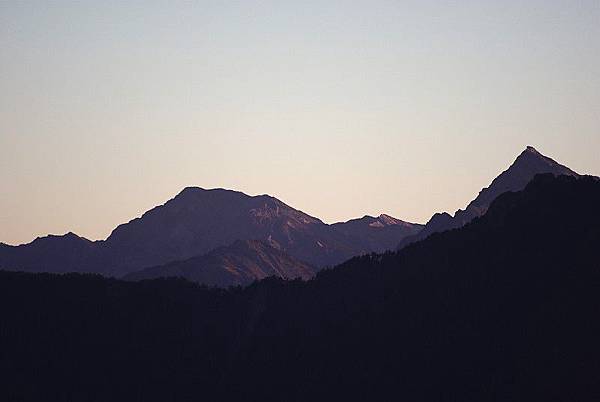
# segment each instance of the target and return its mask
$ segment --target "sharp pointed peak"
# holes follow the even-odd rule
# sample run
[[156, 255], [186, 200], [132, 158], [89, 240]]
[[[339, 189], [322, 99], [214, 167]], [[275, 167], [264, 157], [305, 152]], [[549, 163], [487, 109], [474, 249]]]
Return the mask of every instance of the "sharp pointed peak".
[[534, 147], [529, 145], [530, 146], [527, 146], [524, 152], [528, 152], [532, 153], [539, 154], [539, 153]]
[[546, 167], [542, 169], [537, 173], [543, 173], [547, 170], [556, 174], [563, 174], [576, 175], [578, 174], [565, 166], [559, 163], [553, 159], [541, 153], [535, 148], [532, 146], [527, 146], [525, 150], [517, 157], [512, 166], [508, 169], [509, 171], [517, 167], [529, 166], [533, 163], [546, 166]]
[[544, 159], [548, 159], [548, 157], [547, 157], [538, 151], [535, 147], [531, 146], [527, 146], [521, 153], [517, 158], [518, 159], [526, 158], [530, 158], [534, 157]]

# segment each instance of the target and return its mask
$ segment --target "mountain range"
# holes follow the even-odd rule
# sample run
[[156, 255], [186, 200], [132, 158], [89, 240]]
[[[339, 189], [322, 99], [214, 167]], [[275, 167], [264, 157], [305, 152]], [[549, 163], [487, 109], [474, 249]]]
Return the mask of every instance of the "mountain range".
[[[214, 401], [330, 401], [334, 400], [407, 401], [597, 401], [600, 394], [598, 339], [600, 335], [600, 271], [597, 266], [600, 255], [600, 180], [594, 177], [537, 175], [521, 192], [505, 192], [490, 203], [485, 214], [459, 228], [432, 235], [397, 252], [357, 256], [332, 269], [321, 270], [309, 281], [268, 278], [242, 288], [214, 289], [179, 279], [161, 279], [130, 282], [95, 275], [0, 272], [0, 344], [8, 346], [0, 349], [0, 401], [191, 401], [199, 398]], [[242, 249], [262, 245], [247, 243]]]
[[50, 235], [19, 246], [11, 246], [0, 243], [0, 268], [33, 272], [90, 272], [109, 276], [139, 279], [161, 276], [182, 276], [194, 281], [218, 286], [241, 285], [272, 275], [287, 279], [299, 277], [305, 280], [324, 267], [337, 265], [355, 256], [392, 250], [426, 238], [432, 234], [460, 227], [485, 213], [493, 199], [507, 191], [520, 191], [538, 173], [578, 176], [575, 172], [536, 151], [533, 147], [527, 147], [507, 170], [502, 173], [463, 210], [457, 211], [454, 216], [445, 213], [435, 214], [425, 226], [400, 220], [384, 214], [377, 217], [365, 216], [361, 218], [329, 225], [268, 195], [251, 196], [232, 190], [187, 187], [169, 201], [146, 212], [140, 217], [118, 226], [106, 240], [91, 241], [71, 233], [61, 236]]
[[[143, 269], [202, 256], [220, 247], [229, 246], [240, 240], [257, 240], [270, 247], [260, 247], [263, 255], [269, 254], [270, 259], [297, 265], [296, 270], [305, 272], [308, 265], [314, 270], [335, 265], [357, 255], [393, 248], [403, 237], [416, 233], [422, 225], [409, 223], [384, 215], [377, 219], [366, 217], [359, 220], [329, 225], [268, 195], [252, 196], [231, 190], [188, 187], [163, 205], [151, 209], [138, 218], [117, 227], [105, 241], [91, 241], [71, 233], [61, 236], [50, 235], [19, 246], [0, 245], [0, 268], [33, 272], [89, 272], [118, 277]], [[245, 261], [246, 251], [237, 246], [219, 250], [229, 252], [232, 260]], [[261, 265], [261, 272], [286, 272], [289, 266], [282, 266], [272, 271], [270, 264]], [[222, 283], [222, 274], [208, 279], [208, 283]], [[239, 267], [240, 272], [256, 272], [252, 267]], [[289, 255], [282, 260], [282, 253]], [[239, 283], [235, 279], [231, 284]]]

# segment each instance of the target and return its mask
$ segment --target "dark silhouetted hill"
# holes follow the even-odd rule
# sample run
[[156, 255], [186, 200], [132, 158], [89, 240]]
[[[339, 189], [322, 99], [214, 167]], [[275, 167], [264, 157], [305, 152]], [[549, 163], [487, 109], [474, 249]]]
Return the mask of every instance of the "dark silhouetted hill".
[[10, 269], [33, 272], [54, 272], [58, 273], [88, 271], [94, 271], [100, 268], [105, 260], [100, 242], [94, 242], [71, 233], [60, 236], [54, 235], [38, 238], [30, 243], [18, 246], [12, 246], [0, 243], [0, 269]]
[[597, 401], [600, 396], [600, 323], [597, 318], [600, 312], [600, 183], [596, 178], [545, 175], [537, 176], [523, 191], [503, 194], [490, 204], [487, 213], [458, 229], [437, 233], [398, 252], [354, 258], [333, 269], [321, 271], [309, 282], [267, 279], [242, 289], [212, 290], [181, 280], [121, 281], [86, 275], [58, 275], [0, 272], [0, 379], [0, 399], [24, 401], [135, 401], [242, 400], [303, 401], [310, 400], [509, 401]]

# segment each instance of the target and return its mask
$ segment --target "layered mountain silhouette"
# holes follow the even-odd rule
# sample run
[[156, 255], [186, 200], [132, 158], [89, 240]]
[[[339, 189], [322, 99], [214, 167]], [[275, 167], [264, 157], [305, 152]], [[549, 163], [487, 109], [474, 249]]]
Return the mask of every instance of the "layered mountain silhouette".
[[[209, 253], [218, 248], [231, 245], [240, 240], [261, 241], [270, 248], [260, 248], [262, 252], [272, 256], [273, 266], [257, 254], [253, 269], [246, 265], [250, 260], [237, 258], [238, 267], [232, 268], [230, 263], [210, 263], [210, 269], [192, 270], [188, 264], [184, 276], [197, 281], [201, 279], [208, 284], [235, 285], [262, 278], [263, 272], [283, 277], [293, 272], [292, 265], [303, 271], [309, 265], [312, 273], [326, 266], [333, 266], [355, 256], [398, 248], [425, 238], [434, 233], [460, 227], [485, 213], [493, 199], [505, 192], [522, 190], [537, 173], [578, 176], [572, 170], [541, 154], [531, 147], [527, 147], [507, 170], [502, 173], [463, 210], [457, 211], [453, 217], [446, 213], [434, 215], [425, 226], [406, 222], [384, 215], [362, 218], [329, 225], [268, 195], [250, 196], [237, 191], [188, 187], [163, 205], [151, 209], [138, 218], [117, 227], [105, 241], [90, 241], [71, 233], [61, 236], [47, 236], [19, 246], [0, 245], [0, 268], [33, 272], [89, 272], [119, 277], [151, 267], [150, 272], [175, 272], [180, 268], [169, 269], [161, 266], [196, 258], [200, 261], [205, 261]], [[229, 250], [235, 255], [247, 256], [247, 250], [238, 248]]]
[[516, 159], [510, 167], [493, 180], [489, 187], [482, 189], [478, 196], [468, 204], [465, 210], [458, 210], [453, 216], [447, 213], [436, 213], [419, 233], [404, 238], [396, 248], [401, 249], [407, 245], [423, 239], [435, 233], [461, 227], [475, 218], [484, 215], [492, 201], [501, 194], [510, 191], [520, 191], [531, 181], [536, 174], [550, 173], [556, 175], [579, 176], [575, 172], [538, 152], [535, 148], [528, 146]]
[[[390, 217], [379, 218], [380, 225], [370, 221], [364, 229], [352, 222], [345, 224], [329, 225], [292, 207], [269, 195], [253, 196], [231, 190], [188, 187], [164, 204], [146, 212], [140, 217], [117, 227], [106, 240], [93, 242], [70, 233], [63, 236], [51, 236], [36, 239], [31, 243], [19, 246], [0, 245], [0, 268], [36, 272], [91, 272], [118, 277], [143, 269], [204, 255], [216, 248], [229, 245], [239, 240], [259, 240], [289, 256], [288, 260], [296, 259], [316, 268], [335, 265], [356, 255], [393, 248], [404, 236], [414, 233], [420, 226], [400, 221]], [[207, 283], [221, 283], [222, 276], [217, 275]], [[287, 268], [281, 265], [280, 269], [283, 273]]]
[[257, 280], [272, 276], [288, 280], [300, 278], [306, 280], [314, 276], [316, 272], [315, 268], [294, 258], [262, 241], [244, 240], [239, 240], [229, 246], [219, 247], [204, 255], [155, 267], [148, 268], [126, 275], [123, 279], [130, 280], [139, 280], [166, 277], [180, 277], [195, 282], [211, 286], [224, 287], [235, 285], [247, 285]]
[[182, 280], [123, 281], [90, 275], [60, 275], [0, 272], [0, 344], [11, 346], [2, 350], [0, 399], [26, 401], [93, 400], [132, 401], [196, 400], [200, 392], [206, 400], [321, 401], [341, 400], [480, 401], [505, 400], [552, 401], [597, 401], [600, 394], [598, 367], [600, 356], [599, 286], [600, 230], [600, 181], [592, 177], [538, 175], [523, 191], [503, 193], [489, 205], [487, 213], [458, 229], [434, 234], [397, 252], [356, 257], [333, 269], [322, 270], [309, 282], [266, 279], [242, 289], [207, 289]]

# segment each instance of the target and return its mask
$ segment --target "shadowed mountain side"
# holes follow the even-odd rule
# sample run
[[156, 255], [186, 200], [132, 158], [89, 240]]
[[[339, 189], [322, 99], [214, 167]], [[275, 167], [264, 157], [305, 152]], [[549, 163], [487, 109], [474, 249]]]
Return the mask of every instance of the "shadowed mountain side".
[[263, 242], [247, 240], [248, 241], [238, 241], [230, 246], [220, 247], [205, 255], [196, 257], [183, 261], [173, 262], [162, 266], [152, 267], [126, 275], [123, 279], [130, 280], [139, 280], [163, 277], [181, 277], [194, 282], [211, 286], [226, 287], [240, 285], [247, 285], [256, 280], [272, 276], [284, 279], [310, 279], [317, 272], [314, 268], [291, 257], [280, 250], [274, 248]]
[[447, 213], [436, 213], [419, 233], [404, 238], [396, 247], [400, 249], [411, 243], [424, 239], [433, 233], [440, 232], [461, 227], [476, 217], [483, 216], [492, 201], [501, 194], [510, 191], [521, 191], [536, 174], [550, 173], [556, 175], [579, 176], [574, 171], [541, 154], [529, 145], [516, 159], [510, 167], [493, 180], [489, 187], [483, 189], [475, 199], [469, 203], [465, 210], [458, 210], [453, 217]]
[[365, 216], [365, 217], [333, 224], [332, 227], [354, 240], [358, 247], [362, 247], [365, 252], [374, 252], [381, 253], [386, 251], [395, 249], [400, 241], [406, 237], [418, 233], [423, 227], [423, 225], [406, 222], [392, 217], [388, 215], [383, 214], [378, 217]]
[[600, 396], [600, 385], [598, 340], [600, 336], [600, 268], [600, 182], [595, 178], [539, 176], [522, 192], [501, 195], [491, 205], [487, 214], [459, 229], [438, 233], [397, 253], [357, 257], [333, 269], [319, 272], [314, 280], [308, 282], [267, 279], [242, 289], [210, 290], [182, 280], [158, 280], [133, 283], [92, 276], [0, 273], [0, 344], [12, 346], [2, 350], [0, 399], [25, 401], [94, 400], [129, 401], [196, 400], [199, 392], [204, 399], [215, 401], [239, 400], [290, 401], [350, 400], [469, 401], [516, 400], [543, 401], [596, 401]]

